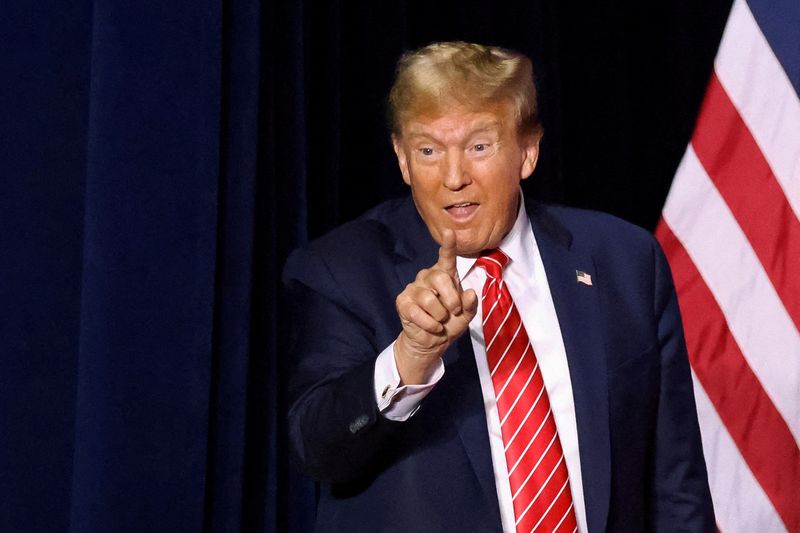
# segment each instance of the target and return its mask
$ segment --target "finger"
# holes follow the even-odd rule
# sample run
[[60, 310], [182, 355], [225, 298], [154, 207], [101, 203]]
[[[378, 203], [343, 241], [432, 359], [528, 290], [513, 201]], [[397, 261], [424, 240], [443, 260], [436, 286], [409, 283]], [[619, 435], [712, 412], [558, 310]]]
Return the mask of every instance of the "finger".
[[402, 316], [408, 317], [402, 321], [404, 329], [405, 329], [409, 326], [415, 327], [431, 334], [437, 335], [444, 331], [444, 327], [440, 322], [436, 320], [418, 305], [415, 303], [411, 303]]
[[445, 330], [446, 334], [449, 339], [455, 339], [459, 337], [467, 331], [470, 323], [476, 314], [478, 306], [478, 298], [476, 292], [472, 289], [468, 289], [461, 294], [461, 299], [463, 311], [460, 315], [452, 317], [445, 325]]
[[[450, 312], [441, 301], [441, 294], [435, 287], [421, 286], [414, 289], [412, 296], [412, 301], [435, 320], [441, 323], [445, 322], [449, 318]], [[442, 273], [440, 273], [442, 277], [449, 279], [449, 277]], [[450, 282], [452, 287], [452, 280]]]
[[431, 270], [425, 282], [438, 293], [438, 299], [445, 308], [451, 313], [457, 315], [462, 312], [461, 290], [452, 277], [444, 272], [439, 270]]
[[456, 258], [456, 237], [455, 232], [451, 229], [447, 228], [442, 231], [442, 242], [439, 251], [439, 256], [436, 267], [446, 272], [453, 277], [457, 279]]

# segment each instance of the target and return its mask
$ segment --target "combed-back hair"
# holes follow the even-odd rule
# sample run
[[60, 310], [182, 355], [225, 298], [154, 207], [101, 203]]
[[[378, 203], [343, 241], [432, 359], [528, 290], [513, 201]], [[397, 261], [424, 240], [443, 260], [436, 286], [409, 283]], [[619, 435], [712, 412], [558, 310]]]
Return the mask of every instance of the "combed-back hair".
[[436, 117], [453, 108], [462, 108], [472, 111], [481, 111], [488, 107], [507, 102], [511, 104], [520, 135], [534, 134], [537, 138], [543, 133], [537, 110], [536, 96], [531, 59], [520, 53], [497, 47], [457, 41], [433, 43], [419, 49], [405, 53], [398, 62], [395, 79], [388, 98], [388, 116], [392, 135], [401, 136], [403, 126], [410, 119], [420, 116]]

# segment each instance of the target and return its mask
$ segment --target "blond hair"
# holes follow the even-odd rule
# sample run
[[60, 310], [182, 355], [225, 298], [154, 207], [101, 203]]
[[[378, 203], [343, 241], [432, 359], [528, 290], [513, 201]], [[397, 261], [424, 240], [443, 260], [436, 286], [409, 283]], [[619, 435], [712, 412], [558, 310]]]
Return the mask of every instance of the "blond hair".
[[460, 107], [475, 111], [506, 102], [511, 103], [518, 130], [521, 135], [530, 134], [540, 137], [542, 130], [537, 111], [536, 96], [531, 61], [523, 54], [501, 48], [457, 41], [451, 42], [433, 43], [417, 50], [405, 53], [398, 62], [395, 80], [388, 97], [388, 111], [390, 127], [393, 135], [402, 136], [402, 126], [410, 119], [424, 115], [439, 116], [449, 108]]

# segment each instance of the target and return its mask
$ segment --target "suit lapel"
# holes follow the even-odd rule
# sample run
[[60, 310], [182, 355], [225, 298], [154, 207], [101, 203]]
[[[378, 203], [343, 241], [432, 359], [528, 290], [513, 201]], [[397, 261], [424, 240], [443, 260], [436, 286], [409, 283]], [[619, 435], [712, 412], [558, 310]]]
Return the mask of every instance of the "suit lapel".
[[[526, 206], [543, 262], [565, 346], [573, 393], [578, 434], [584, 497], [589, 531], [604, 531], [606, 527], [610, 486], [610, 445], [608, 395], [605, 346], [602, 324], [603, 318], [598, 296], [603, 280], [595, 268], [594, 260], [589, 252], [573, 241], [572, 236], [544, 207], [528, 201]], [[577, 282], [576, 269], [592, 274], [592, 286]]]

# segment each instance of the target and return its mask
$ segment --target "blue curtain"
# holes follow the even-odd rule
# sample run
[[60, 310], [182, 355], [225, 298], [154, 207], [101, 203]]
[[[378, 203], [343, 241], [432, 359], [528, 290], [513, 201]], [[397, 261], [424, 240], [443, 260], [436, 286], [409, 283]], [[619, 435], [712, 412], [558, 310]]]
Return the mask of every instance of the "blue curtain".
[[[267, 7], [256, 0], [151, 2], [21, 2], [4, 4], [0, 32], [4, 36], [2, 100], [2, 273], [0, 404], [0, 531], [25, 531], [264, 531], [303, 530], [313, 515], [313, 494], [305, 483], [293, 484], [280, 434], [277, 291], [282, 258], [304, 238], [302, 145], [302, 87], [295, 43], [302, 42], [301, 11], [290, 3]], [[290, 182], [269, 179], [278, 172], [294, 176]], [[298, 512], [287, 511], [290, 494]], [[279, 135], [282, 151], [271, 148]], [[271, 122], [284, 120], [279, 133]]]

